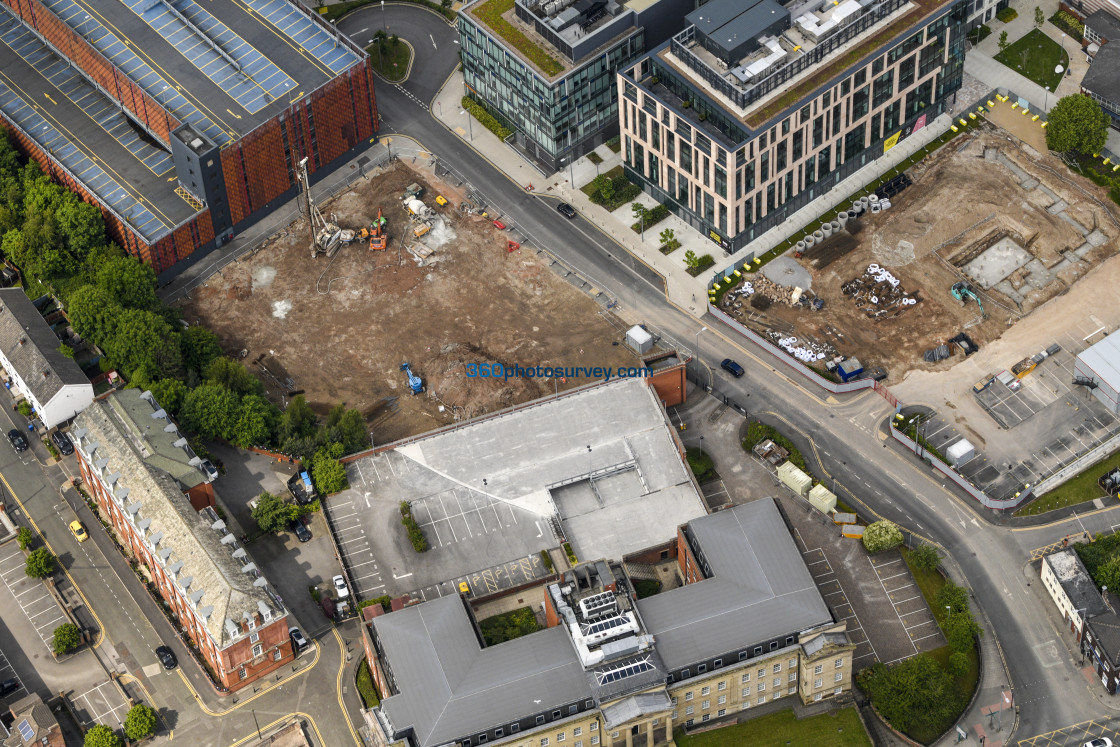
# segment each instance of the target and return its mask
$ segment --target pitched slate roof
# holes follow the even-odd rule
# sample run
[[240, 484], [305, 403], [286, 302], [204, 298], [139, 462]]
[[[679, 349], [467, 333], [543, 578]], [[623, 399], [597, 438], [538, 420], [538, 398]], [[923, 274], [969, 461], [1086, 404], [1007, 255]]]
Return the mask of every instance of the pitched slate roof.
[[75, 362], [58, 351], [61, 343], [39, 311], [21, 288], [0, 289], [0, 350], [23, 379], [33, 396], [44, 406], [66, 385], [89, 385], [89, 381]]

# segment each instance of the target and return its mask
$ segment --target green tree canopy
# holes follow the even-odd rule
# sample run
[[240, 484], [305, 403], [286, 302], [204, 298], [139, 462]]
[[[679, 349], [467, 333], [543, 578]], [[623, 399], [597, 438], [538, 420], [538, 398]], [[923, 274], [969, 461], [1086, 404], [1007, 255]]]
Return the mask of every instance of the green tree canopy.
[[126, 256], [105, 260], [96, 272], [95, 284], [122, 305], [129, 308], [153, 311], [160, 305], [156, 295], [156, 276], [151, 266], [142, 263], [131, 257]]
[[67, 306], [68, 316], [75, 331], [84, 338], [99, 345], [107, 339], [116, 327], [116, 318], [121, 308], [114, 298], [103, 289], [93, 285], [88, 285], [80, 288], [69, 297]]
[[205, 327], [194, 325], [184, 330], [180, 335], [180, 341], [184, 365], [189, 369], [197, 373], [198, 377], [202, 379], [211, 363], [222, 355], [222, 352], [217, 335]]
[[940, 563], [941, 558], [936, 546], [924, 543], [909, 553], [909, 561], [918, 569], [931, 572], [936, 570]]
[[328, 495], [345, 490], [348, 486], [348, 481], [344, 465], [338, 460], [344, 453], [342, 444], [334, 442], [318, 448], [311, 460], [311, 475], [314, 486], [320, 495]]
[[112, 729], [102, 724], [97, 724], [87, 731], [84, 738], [83, 747], [122, 747], [122, 740]]
[[1049, 112], [1046, 133], [1047, 146], [1050, 150], [1066, 153], [1093, 154], [1099, 153], [1106, 143], [1110, 119], [1103, 111], [1098, 103], [1088, 96], [1078, 93], [1061, 98]]
[[177, 415], [181, 408], [188, 393], [188, 388], [183, 382], [176, 379], [163, 378], [149, 384], [149, 388], [159, 405], [173, 415]]
[[938, 592], [936, 597], [936, 601], [939, 608], [937, 612], [939, 616], [945, 607], [950, 607], [952, 612], [956, 613], [965, 611], [969, 609], [968, 593], [965, 588], [958, 586], [951, 582], [947, 582]]
[[260, 381], [250, 373], [246, 367], [239, 362], [227, 357], [217, 357], [210, 362], [205, 371], [205, 380], [219, 384], [239, 395], [252, 394], [263, 394], [264, 388]]
[[230, 439], [234, 445], [244, 448], [255, 445], [266, 445], [271, 443], [279, 414], [277, 408], [268, 400], [258, 394], [248, 394], [242, 398], [238, 414], [237, 421], [233, 427]]
[[1110, 590], [1120, 593], [1120, 553], [1114, 553], [1099, 565], [1093, 577], [1098, 587], [1105, 586]]
[[871, 523], [865, 528], [862, 541], [868, 552], [873, 553], [881, 552], [901, 545], [903, 541], [903, 536], [899, 528], [893, 523], [886, 520]]
[[182, 372], [182, 357], [177, 334], [160, 315], [147, 310], [127, 308], [117, 312], [114, 326], [111, 333], [100, 345], [111, 362], [129, 377], [147, 363], [163, 376], [178, 377]]
[[360, 412], [354, 409], [347, 410], [344, 403], [340, 403], [329, 411], [326, 427], [326, 440], [341, 443], [343, 447], [343, 453], [350, 453], [358, 451], [369, 446], [369, 439], [365, 421]]
[[186, 396], [180, 411], [180, 420], [184, 427], [198, 434], [204, 439], [229, 438], [240, 409], [240, 401], [237, 395], [218, 383], [207, 382], [191, 390]]
[[968, 610], [959, 612], [955, 612], [946, 619], [944, 629], [950, 648], [955, 652], [966, 653], [972, 649], [975, 636], [983, 636], [983, 630]]
[[35, 578], [44, 578], [52, 574], [56, 568], [56, 559], [47, 548], [43, 547], [29, 553], [26, 560], [25, 573], [28, 577]]
[[297, 517], [299, 512], [299, 507], [284, 501], [279, 497], [268, 492], [262, 492], [251, 512], [251, 516], [257, 523], [262, 532], [275, 533], [286, 530], [290, 521]]
[[59, 230], [66, 239], [70, 251], [73, 256], [84, 260], [92, 249], [106, 243], [104, 221], [98, 208], [75, 197], [75, 199], [67, 201], [58, 208], [56, 215]]
[[156, 715], [152, 708], [142, 703], [136, 703], [127, 713], [124, 724], [125, 735], [131, 740], [139, 740], [154, 734], [156, 726]]
[[893, 726], [901, 731], [936, 728], [956, 714], [960, 707], [961, 694], [955, 687], [951, 676], [939, 667], [936, 661], [926, 654], [921, 654], [888, 667], [880, 662], [862, 671], [859, 676], [859, 685], [870, 697], [882, 716]]
[[55, 628], [53, 632], [52, 649], [56, 656], [60, 656], [77, 649], [81, 642], [81, 630], [73, 623], [65, 623]]
[[968, 671], [969, 665], [969, 660], [966, 653], [954, 652], [950, 654], [947, 662], [948, 672], [954, 677], [961, 677]]
[[298, 395], [290, 400], [283, 414], [279, 427], [279, 437], [282, 444], [294, 438], [304, 438], [314, 435], [316, 428], [316, 417], [303, 395]]

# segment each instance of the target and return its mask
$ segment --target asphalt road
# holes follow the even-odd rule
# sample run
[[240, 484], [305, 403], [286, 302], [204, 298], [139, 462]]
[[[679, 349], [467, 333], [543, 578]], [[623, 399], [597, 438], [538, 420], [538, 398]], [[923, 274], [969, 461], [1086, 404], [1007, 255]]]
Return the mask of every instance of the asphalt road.
[[[707, 318], [699, 322], [679, 312], [666, 301], [661, 280], [592, 225], [582, 220], [569, 222], [554, 211], [555, 201], [527, 194], [441, 124], [407, 92], [426, 102], [431, 80], [408, 80], [401, 90], [383, 85], [376, 90], [386, 132], [408, 134], [463, 174], [470, 174], [472, 184], [496, 201], [525, 234], [582, 272], [630, 313], [683, 342], [690, 343], [703, 324], [710, 330], [700, 336], [700, 355], [712, 362], [731, 355], [747, 367], [748, 375], [736, 381], [715, 368], [720, 385], [751, 411], [779, 424], [826, 472], [851, 492], [840, 496], [940, 543], [960, 567], [994, 627], [1006, 656], [1021, 713], [1020, 734], [1032, 734], [1088, 719], [1100, 709], [1080, 692], [1059, 684], [1078, 676], [1070, 661], [1048, 655], [1058, 633], [1035, 607], [1037, 601], [1025, 584], [1034, 577], [1018, 542], [1005, 530], [993, 525], [972, 500], [952, 492], [935, 473], [879, 439], [879, 424], [893, 409], [871, 391], [838, 399], [775, 370], [771, 355]], [[426, 14], [398, 6], [397, 15]]]

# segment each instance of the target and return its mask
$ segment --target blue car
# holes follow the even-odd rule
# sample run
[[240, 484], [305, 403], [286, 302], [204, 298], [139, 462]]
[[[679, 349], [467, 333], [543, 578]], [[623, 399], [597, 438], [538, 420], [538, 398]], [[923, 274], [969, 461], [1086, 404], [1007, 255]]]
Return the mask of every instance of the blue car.
[[733, 360], [729, 358], [724, 360], [720, 363], [722, 368], [733, 375], [737, 378], [744, 376], [745, 371], [742, 366]]

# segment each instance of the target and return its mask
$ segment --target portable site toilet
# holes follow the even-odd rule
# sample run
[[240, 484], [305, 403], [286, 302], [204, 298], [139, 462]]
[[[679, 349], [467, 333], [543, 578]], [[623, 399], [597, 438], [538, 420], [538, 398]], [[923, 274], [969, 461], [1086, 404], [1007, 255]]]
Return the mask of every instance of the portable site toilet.
[[862, 539], [865, 527], [861, 525], [851, 524], [841, 526], [842, 536], [850, 538]]
[[645, 329], [639, 325], [635, 325], [628, 330], [626, 334], [626, 344], [634, 352], [638, 354], [646, 354], [653, 346], [653, 336]]
[[818, 510], [827, 515], [835, 508], [837, 501], [836, 496], [830, 491], [822, 485], [818, 484], [809, 491], [808, 498], [811, 505]]
[[967, 462], [975, 456], [975, 448], [968, 440], [963, 438], [950, 446], [946, 452], [946, 456], [952, 466], [957, 467]]
[[812, 479], [806, 474], [798, 468], [791, 461], [786, 461], [777, 468], [777, 474], [780, 481], [792, 490], [803, 497], [807, 495], [812, 483]]

